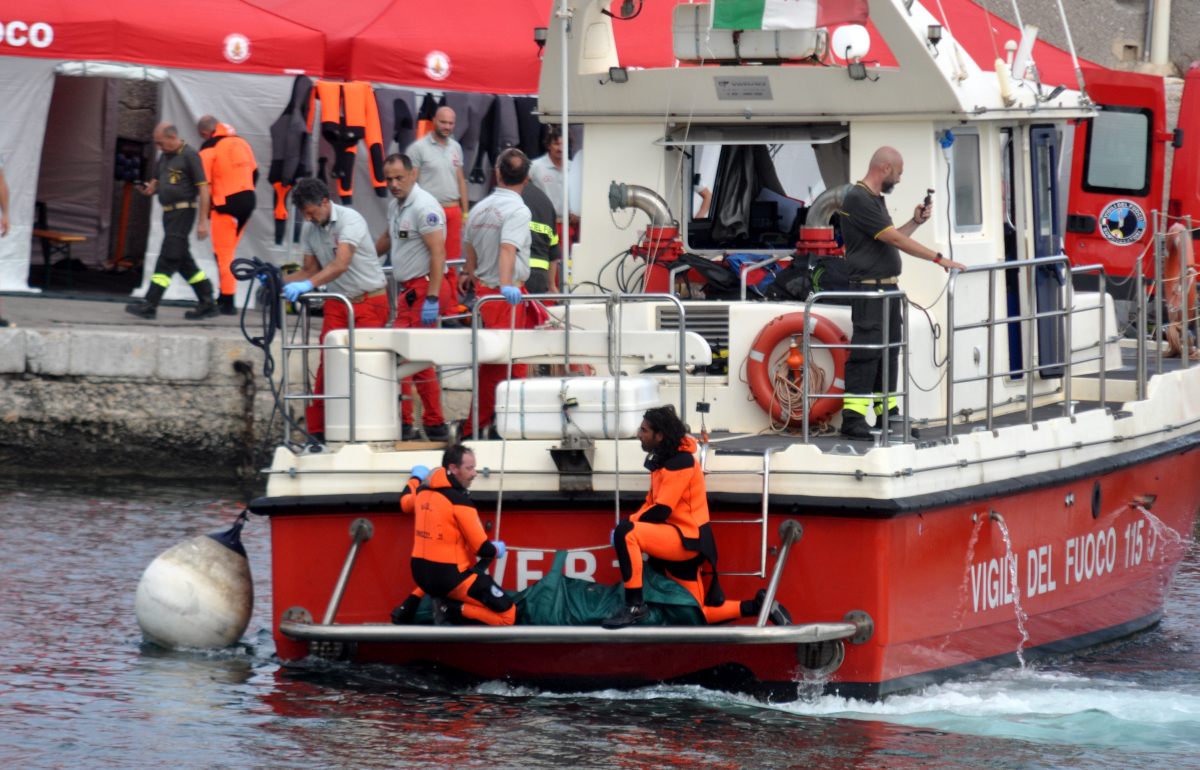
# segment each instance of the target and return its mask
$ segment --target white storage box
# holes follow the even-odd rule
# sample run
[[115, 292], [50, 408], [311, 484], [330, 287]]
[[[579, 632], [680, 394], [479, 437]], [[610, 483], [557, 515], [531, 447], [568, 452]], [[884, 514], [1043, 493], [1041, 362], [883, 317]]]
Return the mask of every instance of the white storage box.
[[[354, 400], [356, 419], [354, 441], [383, 441], [400, 439], [400, 424], [395, 355], [389, 351], [371, 351], [357, 350], [354, 357], [356, 371]], [[324, 393], [331, 395], [346, 395], [349, 391], [348, 375], [349, 370], [347, 349], [325, 349], [324, 372]], [[348, 399], [332, 399], [325, 399], [326, 439], [333, 441], [350, 441], [350, 403]]]
[[676, 4], [673, 16], [673, 49], [676, 58], [685, 61], [726, 61], [739, 60], [760, 61], [801, 60], [824, 54], [828, 32], [824, 29], [782, 30], [743, 30], [736, 42], [732, 30], [710, 28], [710, 4]]
[[[583, 435], [596, 440], [635, 437], [645, 410], [662, 405], [657, 380], [647, 377], [620, 377], [619, 415], [617, 394], [614, 377], [574, 377], [570, 378], [542, 378], [504, 381], [497, 385], [495, 425], [500, 435], [508, 439], [553, 439]], [[563, 406], [573, 400], [578, 403], [564, 410]]]

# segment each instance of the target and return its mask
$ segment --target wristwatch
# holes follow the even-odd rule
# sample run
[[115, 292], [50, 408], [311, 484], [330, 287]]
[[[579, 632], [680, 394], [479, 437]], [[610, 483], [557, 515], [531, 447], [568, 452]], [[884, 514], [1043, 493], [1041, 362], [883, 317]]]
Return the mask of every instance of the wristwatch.
[[943, 255], [938, 251], [932, 261], [932, 263], [940, 265], [943, 261]]

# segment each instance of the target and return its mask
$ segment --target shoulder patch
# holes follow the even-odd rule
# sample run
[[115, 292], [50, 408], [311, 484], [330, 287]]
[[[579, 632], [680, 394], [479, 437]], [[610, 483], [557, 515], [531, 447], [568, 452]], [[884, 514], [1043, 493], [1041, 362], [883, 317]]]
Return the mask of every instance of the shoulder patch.
[[429, 225], [435, 225], [441, 223], [441, 216], [436, 212], [431, 210], [426, 216], [426, 223]]

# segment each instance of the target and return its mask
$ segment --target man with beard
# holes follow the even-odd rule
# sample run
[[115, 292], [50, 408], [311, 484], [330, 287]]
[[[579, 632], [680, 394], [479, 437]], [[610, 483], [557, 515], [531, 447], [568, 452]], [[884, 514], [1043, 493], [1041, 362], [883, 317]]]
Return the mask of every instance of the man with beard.
[[[884, 145], [873, 154], [866, 176], [846, 193], [840, 212], [842, 232], [852, 288], [859, 291], [887, 291], [895, 289], [901, 269], [900, 251], [938, 264], [946, 270], [963, 269], [962, 265], [924, 246], [911, 238], [912, 233], [932, 216], [932, 203], [929, 197], [915, 208], [912, 219], [900, 227], [894, 226], [883, 197], [894, 189], [903, 174], [903, 159], [896, 149]], [[885, 412], [889, 420], [900, 420], [896, 397], [899, 348], [893, 346], [887, 350], [889, 358], [888, 404], [883, 405], [882, 349], [853, 348], [845, 368], [845, 391], [850, 394], [843, 401], [841, 434], [851, 439], [869, 440], [873, 437], [865, 418], [873, 403], [879, 424]], [[853, 344], [881, 345], [884, 300], [865, 298], [852, 301]], [[889, 342], [895, 343], [901, 340], [902, 310], [899, 299], [885, 303], [889, 309]]]
[[[697, 444], [671, 405], [647, 409], [637, 433], [642, 449], [649, 454], [645, 465], [650, 472], [650, 488], [642, 507], [614, 529], [612, 539], [624, 585], [625, 606], [601, 623], [604, 628], [615, 629], [638, 623], [650, 613], [643, 596], [643, 554], [649, 555], [653, 566], [678, 583], [694, 597], [708, 623], [719, 623], [758, 615], [763, 605], [765, 589], [760, 590], [753, 598], [741, 601], [725, 599], [716, 577], [717, 551], [710, 525], [704, 474], [695, 457]], [[785, 609], [774, 603], [769, 618], [778, 625], [790, 624], [790, 617]], [[714, 574], [707, 590], [702, 586], [701, 567], [709, 564]]]

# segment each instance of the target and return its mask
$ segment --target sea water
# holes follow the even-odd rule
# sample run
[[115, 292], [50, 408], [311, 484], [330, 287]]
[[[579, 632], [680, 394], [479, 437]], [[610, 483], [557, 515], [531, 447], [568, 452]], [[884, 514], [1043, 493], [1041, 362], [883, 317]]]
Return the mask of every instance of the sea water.
[[226, 528], [241, 509], [236, 493], [223, 489], [150, 486], [117, 481], [68, 486], [0, 479], [0, 767], [195, 768], [543, 767], [840, 768], [1200, 768], [1200, 558], [1190, 545], [1159, 626], [1132, 639], [1083, 654], [870, 702], [823, 696], [778, 704], [692, 687], [653, 687], [629, 692], [549, 693], [497, 683], [466, 687], [431, 676], [385, 667], [316, 662], [286, 669], [274, 658], [270, 629], [269, 523], [253, 516], [244, 536], [255, 579], [255, 612], [240, 646], [219, 652], [168, 652], [143, 642], [133, 614], [133, 593], [141, 572], [158, 553], [185, 538]]

